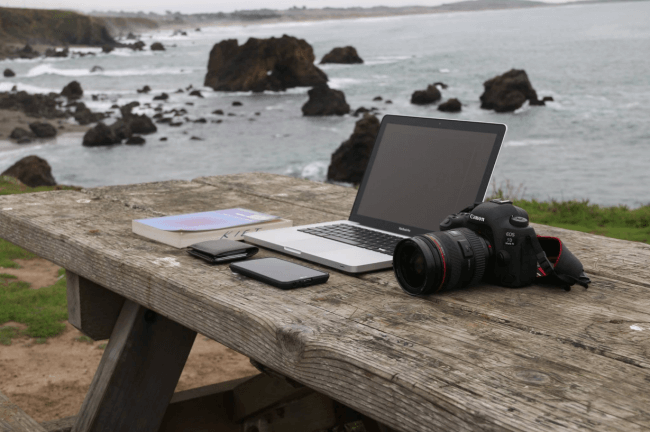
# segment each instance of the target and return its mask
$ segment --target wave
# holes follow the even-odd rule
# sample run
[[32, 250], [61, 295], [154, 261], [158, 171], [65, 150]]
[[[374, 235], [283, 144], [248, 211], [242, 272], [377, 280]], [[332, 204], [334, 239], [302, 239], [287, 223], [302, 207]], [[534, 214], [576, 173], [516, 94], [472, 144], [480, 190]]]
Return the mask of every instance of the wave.
[[34, 94], [40, 93], [45, 94], [52, 92], [56, 92], [57, 93], [61, 91], [61, 89], [56, 89], [40, 87], [26, 84], [23, 84], [19, 82], [0, 82], [0, 91], [3, 92], [11, 91], [11, 90], [15, 85], [18, 91], [26, 91], [27, 93]]
[[547, 145], [554, 144], [556, 141], [552, 139], [527, 139], [523, 140], [509, 140], [504, 143], [504, 147], [524, 147], [528, 146]]
[[308, 164], [303, 167], [295, 166], [289, 167], [285, 172], [285, 174], [290, 176], [302, 178], [314, 181], [325, 181], [329, 163], [324, 161], [316, 161]]
[[363, 82], [364, 80], [357, 79], [351, 78], [330, 78], [328, 85], [332, 88], [338, 89], [356, 85]]
[[170, 75], [175, 75], [190, 74], [199, 71], [203, 71], [203, 69], [183, 68], [174, 68], [168, 67], [153, 69], [133, 69], [111, 70], [107, 70], [92, 72], [88, 69], [58, 69], [49, 64], [42, 64], [29, 70], [26, 75], [28, 77], [35, 77], [45, 75], [55, 75], [71, 77], [94, 76], [105, 76], [114, 77], [137, 76]]

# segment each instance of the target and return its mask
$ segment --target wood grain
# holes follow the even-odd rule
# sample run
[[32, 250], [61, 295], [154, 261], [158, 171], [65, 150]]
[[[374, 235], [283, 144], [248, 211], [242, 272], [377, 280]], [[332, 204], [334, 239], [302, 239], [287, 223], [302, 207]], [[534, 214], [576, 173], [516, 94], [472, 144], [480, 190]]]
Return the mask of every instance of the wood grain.
[[[180, 251], [130, 234], [131, 219], [236, 206], [285, 215], [302, 224], [342, 218], [337, 201], [349, 206], [352, 191], [332, 185], [316, 184], [310, 195], [308, 182], [268, 175], [224, 176], [223, 181], [170, 182], [96, 189], [83, 193], [62, 191], [41, 194], [0, 197], [0, 216], [0, 235], [184, 326], [208, 336], [305, 385], [398, 430], [621, 430], [649, 429], [650, 342], [646, 328], [650, 322], [647, 306], [648, 286], [632, 282], [647, 270], [634, 268], [634, 278], [620, 279], [616, 268], [606, 267], [604, 276], [592, 275], [595, 282], [590, 290], [575, 289], [568, 293], [538, 286], [517, 290], [486, 286], [425, 298], [412, 298], [401, 292], [389, 271], [353, 277], [332, 271], [328, 284], [290, 291], [281, 291], [231, 273], [226, 266], [210, 266]], [[602, 248], [607, 239], [579, 240], [593, 249]], [[568, 245], [579, 258], [595, 250], [583, 251]], [[629, 243], [633, 255], [647, 253]], [[278, 255], [261, 250], [260, 257]]]
[[77, 329], [95, 341], [108, 339], [112, 332], [125, 300], [122, 296], [100, 286], [91, 281], [72, 272], [66, 270], [68, 321]]
[[45, 432], [45, 429], [17, 406], [13, 403], [0, 391], [0, 432]]
[[82, 407], [72, 432], [130, 432], [156, 432], [160, 425], [196, 336], [195, 332], [130, 301], [126, 301], [120, 314]]

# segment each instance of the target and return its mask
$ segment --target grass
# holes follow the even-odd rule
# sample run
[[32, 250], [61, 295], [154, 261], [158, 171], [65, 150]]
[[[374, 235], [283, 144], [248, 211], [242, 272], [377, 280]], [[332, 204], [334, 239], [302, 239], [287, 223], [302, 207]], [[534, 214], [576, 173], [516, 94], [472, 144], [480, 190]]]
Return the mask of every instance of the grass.
[[[64, 322], [67, 318], [66, 277], [60, 278], [54, 285], [36, 290], [30, 288], [30, 284], [25, 282], [15, 280], [13, 276], [0, 273], [0, 323], [13, 321], [24, 324], [28, 327], [22, 332], [17, 332], [13, 330], [8, 330], [7, 326], [1, 328], [0, 339], [4, 345], [9, 345], [12, 338], [23, 334], [36, 339], [36, 343], [45, 343], [46, 339], [62, 333], [65, 328]], [[65, 270], [61, 269], [59, 273], [63, 276]]]
[[493, 194], [487, 199], [500, 198], [512, 199], [515, 205], [522, 208], [528, 212], [531, 222], [578, 231], [602, 235], [608, 237], [639, 242], [650, 243], [650, 205], [643, 206], [632, 210], [626, 206], [603, 207], [596, 204], [592, 204], [587, 200], [559, 201], [553, 200], [549, 202], [543, 201], [521, 199], [524, 190], [521, 186], [514, 188], [506, 182], [505, 187], [497, 188], [493, 186]]

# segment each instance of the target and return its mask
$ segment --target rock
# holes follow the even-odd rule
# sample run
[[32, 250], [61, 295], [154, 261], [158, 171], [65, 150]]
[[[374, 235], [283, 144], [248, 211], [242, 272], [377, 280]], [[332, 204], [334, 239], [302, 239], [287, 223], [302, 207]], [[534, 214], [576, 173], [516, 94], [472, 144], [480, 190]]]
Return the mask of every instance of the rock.
[[123, 119], [117, 119], [113, 124], [109, 126], [115, 135], [118, 144], [123, 140], [131, 138], [133, 133], [129, 124]]
[[169, 139], [166, 137], [161, 137], [159, 141], [166, 141]]
[[159, 42], [154, 42], [156, 43], [151, 44], [150, 49], [152, 51], [165, 51], [165, 48], [163, 44]]
[[142, 51], [146, 46], [146, 44], [145, 43], [141, 41], [137, 41], [137, 42], [130, 44], [125, 44], [123, 45], [124, 47], [132, 49], [134, 51]]
[[544, 105], [543, 101], [538, 100], [537, 94], [531, 84], [525, 71], [513, 69], [501, 75], [484, 82], [484, 92], [480, 97], [482, 109], [492, 109], [498, 112], [512, 112], [519, 108], [528, 100], [531, 105]]
[[344, 47], [338, 47], [333, 49], [327, 54], [321, 60], [320, 64], [332, 63], [347, 64], [354, 64], [363, 63], [363, 60], [359, 56], [355, 48], [351, 46]]
[[107, 116], [102, 113], [94, 113], [89, 109], [82, 103], [78, 103], [75, 112], [74, 117], [78, 124], [83, 125], [87, 125], [91, 123], [99, 122]]
[[447, 89], [448, 87], [448, 85], [442, 82], [436, 82], [432, 85], [439, 87], [443, 89]]
[[261, 92], [266, 90], [275, 91], [282, 91], [288, 88], [297, 87], [313, 86], [327, 82], [327, 75], [313, 64], [315, 59], [312, 47], [304, 40], [285, 35], [280, 38], [259, 39], [251, 38], [241, 47], [236, 39], [224, 40], [214, 46], [210, 54], [207, 73], [205, 79], [205, 85], [219, 91], [248, 91]]
[[9, 137], [9, 138], [20, 141], [20, 140], [27, 139], [35, 138], [37, 136], [32, 132], [19, 127], [17, 127], [13, 129], [13, 130]]
[[55, 127], [48, 123], [44, 122], [35, 122], [29, 124], [29, 127], [34, 134], [39, 138], [52, 138], [57, 135], [57, 131]]
[[312, 116], [343, 115], [350, 113], [350, 107], [346, 102], [344, 92], [332, 89], [326, 84], [321, 84], [314, 87], [308, 91], [309, 99], [302, 107], [303, 116]]
[[331, 162], [329, 166], [327, 176], [328, 180], [358, 184], [362, 179], [370, 157], [379, 130], [380, 124], [379, 120], [374, 115], [366, 113], [363, 118], [357, 121], [353, 132], [349, 139], [342, 143], [340, 147], [332, 154]]
[[141, 104], [137, 101], [133, 101], [120, 107], [120, 111], [123, 117], [125, 118], [131, 115], [132, 110], [137, 107]]
[[184, 93], [184, 90], [183, 89], [179, 89], [174, 93]]
[[243, 106], [242, 102], [237, 101], [233, 101], [232, 104], [232, 106]]
[[213, 110], [212, 114], [217, 115], [224, 115], [224, 111], [220, 109], [218, 109], [214, 111]]
[[194, 96], [202, 98], [204, 98], [200, 90], [194, 90], [189, 93], [190, 96]]
[[544, 98], [543, 96], [542, 102], [553, 102], [554, 100], [554, 98], [550, 96], [545, 96]]
[[22, 138], [18, 140], [17, 139], [17, 144], [27, 144], [32, 143], [32, 139], [25, 137], [26, 138]]
[[260, 116], [261, 114], [261, 112], [255, 112], [254, 115], [256, 116]]
[[435, 85], [429, 85], [426, 90], [416, 91], [412, 94], [411, 101], [412, 104], [420, 105], [424, 105], [434, 103], [441, 99], [441, 94]]
[[147, 85], [146, 84], [143, 88], [139, 89], [137, 89], [137, 93], [141, 93], [148, 94], [151, 90], [151, 88]]
[[190, 106], [194, 106], [194, 103], [190, 102], [186, 102], [185, 105]]
[[373, 98], [373, 101], [381, 101], [384, 99], [380, 96], [377, 96]]
[[189, 139], [192, 140], [199, 141], [203, 141], [203, 138], [197, 137], [198, 136], [193, 136]]
[[125, 143], [125, 144], [130, 145], [141, 145], [146, 143], [146, 141], [143, 137], [139, 136], [131, 136]]
[[203, 124], [207, 123], [207, 120], [204, 118], [200, 118], [195, 120], [192, 122], [195, 123]]
[[135, 40], [136, 38], [135, 34], [134, 34], [131, 32], [130, 31], [126, 37], [127, 40]]
[[45, 57], [49, 57], [62, 58], [68, 57], [69, 53], [69, 49], [67, 47], [60, 51], [53, 48], [50, 48], [46, 49], [45, 53]]
[[58, 109], [57, 100], [58, 95], [54, 93], [46, 94], [29, 94], [23, 91], [18, 92], [0, 93], [0, 109], [4, 109], [20, 111], [32, 117], [39, 118], [45, 118], [49, 119], [66, 117], [70, 115], [69, 113]]
[[172, 36], [176, 36], [178, 35], [183, 36], [187, 36], [187, 33], [185, 31], [179, 30], [174, 30]]
[[461, 103], [458, 99], [454, 98], [452, 98], [438, 106], [438, 110], [444, 112], [460, 112], [462, 108], [462, 104]]
[[196, 28], [195, 30], [196, 32], [200, 32], [201, 30], [201, 28]]
[[101, 146], [118, 144], [122, 141], [117, 136], [113, 129], [102, 122], [99, 122], [96, 126], [88, 130], [85, 134], [81, 145], [90, 147], [97, 146]]
[[8, 68], [6, 70], [5, 68], [3, 75], [7, 78], [15, 77], [15, 75], [16, 75], [14, 71]]
[[356, 117], [362, 114], [370, 112], [370, 110], [362, 106], [362, 107], [357, 108], [352, 115]]
[[62, 89], [61, 95], [65, 97], [69, 100], [73, 100], [80, 99], [83, 95], [83, 90], [81, 87], [80, 83], [76, 81], [72, 81]]
[[107, 54], [111, 52], [115, 49], [115, 47], [111, 45], [103, 45], [102, 48], [102, 52]]
[[226, 115], [233, 117], [237, 115], [236, 113], [229, 113]]
[[19, 58], [26, 59], [32, 59], [38, 57], [40, 54], [32, 48], [30, 44], [28, 42], [22, 49], [16, 50], [16, 54]]
[[93, 66], [91, 70], [89, 71], [92, 73], [104, 71], [104, 69], [100, 66]]
[[163, 94], [158, 95], [153, 98], [153, 100], [167, 100], [169, 99], [169, 95], [165, 93], [161, 93]]
[[393, 103], [392, 100], [387, 100], [386, 99], [385, 104], [392, 104]]
[[54, 186], [57, 184], [52, 175], [51, 168], [47, 161], [35, 155], [31, 155], [21, 159], [2, 173], [3, 177], [5, 175], [16, 178], [24, 184], [30, 187], [47, 186]]
[[157, 128], [154, 123], [147, 115], [143, 114], [138, 115], [131, 114], [124, 118], [124, 121], [130, 126], [132, 133], [137, 134], [148, 134], [157, 132]]

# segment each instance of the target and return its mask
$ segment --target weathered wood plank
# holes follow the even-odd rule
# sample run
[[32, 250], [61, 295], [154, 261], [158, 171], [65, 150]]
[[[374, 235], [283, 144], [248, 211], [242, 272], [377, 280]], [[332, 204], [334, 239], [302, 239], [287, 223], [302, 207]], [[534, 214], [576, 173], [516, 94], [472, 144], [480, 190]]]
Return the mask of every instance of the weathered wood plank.
[[[649, 426], [642, 407], [650, 405], [644, 390], [645, 369], [596, 355], [582, 349], [494, 321], [462, 308], [446, 308], [444, 303], [410, 298], [379, 280], [356, 279], [333, 272], [329, 284], [285, 293], [231, 274], [225, 266], [208, 266], [176, 250], [135, 238], [130, 232], [130, 220], [149, 212], [100, 199], [83, 204], [76, 202], [82, 194], [68, 196], [44, 194], [35, 201], [33, 196], [10, 200], [18, 211], [0, 212], [0, 235], [20, 244], [29, 245], [60, 264], [129, 298], [160, 312], [239, 351], [370, 416], [401, 430], [427, 430], [436, 427], [447, 430], [555, 430], [558, 422], [570, 429], [633, 430]], [[637, 384], [617, 379], [629, 373]], [[548, 377], [526, 373], [538, 370]], [[47, 215], [36, 208], [47, 205]], [[596, 409], [591, 406], [602, 398], [602, 402]], [[101, 234], [89, 234], [86, 230], [97, 230]], [[609, 396], [607, 390], [620, 388]], [[591, 393], [600, 386], [601, 393]]]
[[75, 328], [96, 341], [108, 339], [112, 332], [125, 300], [123, 297], [92, 282], [70, 271], [66, 271], [68, 316], [68, 320]]
[[130, 301], [126, 301], [121, 312], [92, 383], [80, 410], [80, 414], [73, 428], [73, 432], [108, 431], [147, 431], [154, 432], [158, 430], [196, 336], [195, 332]]
[[42, 422], [41, 425], [47, 432], [71, 432], [75, 422], [76, 422], [77, 416], [71, 416], [63, 418], [44, 422]]
[[17, 405], [13, 403], [0, 391], [0, 432], [45, 432], [45, 429], [23, 411]]

